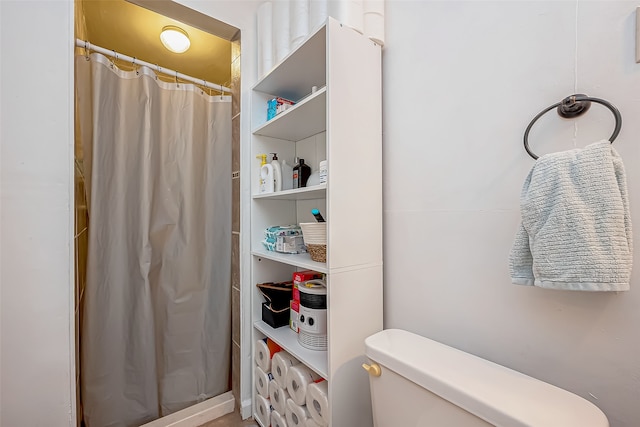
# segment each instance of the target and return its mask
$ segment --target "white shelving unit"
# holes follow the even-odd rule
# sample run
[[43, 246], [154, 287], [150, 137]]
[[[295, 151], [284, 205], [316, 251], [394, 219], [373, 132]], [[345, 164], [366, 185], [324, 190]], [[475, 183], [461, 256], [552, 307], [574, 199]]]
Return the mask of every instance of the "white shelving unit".
[[[382, 329], [382, 211], [381, 48], [357, 32], [330, 18], [252, 88], [252, 111], [251, 172], [252, 194], [250, 205], [251, 229], [251, 252], [244, 257], [251, 265], [253, 341], [269, 337], [318, 374], [328, 380], [332, 427], [370, 427], [372, 423], [368, 374], [360, 367], [364, 360], [364, 339]], [[254, 285], [258, 283], [290, 280], [293, 272], [308, 269], [327, 274], [328, 300], [328, 351], [309, 350], [299, 345], [296, 334], [286, 326], [274, 329], [261, 320], [262, 296]], [[314, 208], [319, 209], [327, 221], [327, 263], [314, 262], [308, 254], [283, 254], [266, 250], [261, 243], [264, 229], [270, 226], [315, 221], [310, 212]], [[315, 173], [319, 162], [326, 159], [328, 164], [328, 180], [325, 184], [267, 194], [258, 193], [259, 161], [255, 156], [277, 152], [279, 159], [293, 165], [296, 157], [303, 158]], [[296, 101], [294, 106], [267, 122], [267, 101], [277, 96]], [[319, 88], [312, 93], [312, 86]]]

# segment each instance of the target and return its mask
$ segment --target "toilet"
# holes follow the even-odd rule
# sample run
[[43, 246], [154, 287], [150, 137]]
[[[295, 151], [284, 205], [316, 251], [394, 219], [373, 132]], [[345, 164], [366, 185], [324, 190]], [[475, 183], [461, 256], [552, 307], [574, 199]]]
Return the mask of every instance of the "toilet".
[[603, 412], [590, 402], [570, 392], [494, 363], [404, 330], [388, 329], [370, 336], [365, 340], [366, 354], [370, 362], [362, 366], [369, 372], [374, 423], [374, 427], [471, 427], [488, 426], [511, 427], [608, 427], [609, 423]]

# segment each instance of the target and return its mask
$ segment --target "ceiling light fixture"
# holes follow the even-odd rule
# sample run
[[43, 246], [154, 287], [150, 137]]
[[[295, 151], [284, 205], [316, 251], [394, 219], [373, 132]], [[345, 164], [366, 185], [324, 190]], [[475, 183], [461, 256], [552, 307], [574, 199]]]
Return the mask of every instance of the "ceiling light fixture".
[[190, 40], [187, 32], [180, 28], [176, 26], [165, 26], [162, 30], [160, 37], [161, 41], [166, 48], [171, 51], [177, 53], [182, 53], [188, 50], [190, 46]]

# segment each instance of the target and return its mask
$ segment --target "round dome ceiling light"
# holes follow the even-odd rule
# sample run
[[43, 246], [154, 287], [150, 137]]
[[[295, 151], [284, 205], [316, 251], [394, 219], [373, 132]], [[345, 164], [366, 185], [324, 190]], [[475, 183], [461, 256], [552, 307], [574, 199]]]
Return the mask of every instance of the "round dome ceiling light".
[[190, 46], [190, 40], [186, 31], [176, 26], [165, 26], [162, 30], [160, 37], [162, 44], [169, 50], [176, 53], [182, 53], [188, 50]]

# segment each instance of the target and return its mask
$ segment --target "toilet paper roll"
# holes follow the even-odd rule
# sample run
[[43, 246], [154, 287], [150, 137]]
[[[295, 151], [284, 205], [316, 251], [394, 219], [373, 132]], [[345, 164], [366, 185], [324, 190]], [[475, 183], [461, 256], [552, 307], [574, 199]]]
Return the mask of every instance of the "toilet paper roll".
[[363, 0], [363, 14], [374, 13], [384, 15], [384, 0]]
[[255, 401], [256, 405], [255, 416], [262, 426], [269, 426], [270, 424], [271, 413], [273, 409], [272, 408], [268, 399], [265, 398], [260, 395], [256, 395]]
[[343, 24], [357, 31], [362, 34], [363, 32], [363, 0], [341, 0], [337, 1], [331, 1], [329, 4], [329, 16], [331, 16]]
[[312, 32], [321, 25], [325, 23], [328, 15], [328, 11], [327, 0], [311, 0], [309, 6], [309, 31]]
[[289, 368], [297, 365], [300, 363], [296, 358], [292, 356], [286, 351], [282, 350], [274, 355], [272, 359], [272, 369], [271, 371], [275, 380], [281, 388], [287, 388], [286, 377]]
[[258, 71], [258, 78], [264, 76], [267, 72], [271, 70], [274, 61], [273, 56], [273, 43], [272, 20], [272, 3], [268, 1], [260, 5], [257, 11], [257, 21], [258, 59], [257, 63]]
[[320, 426], [329, 426], [329, 415], [328, 390], [328, 385], [327, 381], [322, 381], [320, 382], [311, 384], [307, 387], [306, 400], [306, 405], [312, 419]]
[[306, 394], [308, 385], [323, 379], [319, 375], [304, 365], [297, 365], [289, 368], [286, 376], [287, 390], [292, 400], [298, 405], [306, 405]]
[[271, 372], [271, 363], [273, 355], [278, 352], [281, 351], [281, 347], [270, 339], [266, 338], [261, 340], [257, 340], [255, 345], [254, 356], [257, 365], [265, 372]]
[[313, 418], [309, 418], [306, 422], [305, 425], [305, 427], [322, 427], [322, 426], [314, 421]]
[[309, 34], [309, 0], [291, 0], [290, 9], [290, 47], [292, 51], [303, 42], [304, 38]]
[[273, 408], [281, 414], [286, 414], [286, 401], [290, 398], [289, 394], [285, 388], [280, 387], [275, 380], [270, 382], [269, 389], [269, 397]]
[[286, 415], [286, 419], [288, 427], [305, 427], [307, 421], [310, 417], [309, 413], [306, 407], [297, 405], [292, 399], [288, 399], [287, 402]]
[[278, 63], [290, 52], [290, 7], [289, 0], [274, 0], [272, 6], [272, 18], [273, 40], [273, 44], [275, 56], [275, 62]]
[[285, 415], [280, 414], [277, 410], [274, 409], [271, 414], [271, 427], [287, 427], [287, 424]]
[[384, 8], [384, 0], [364, 0], [363, 7], [363, 16], [364, 34], [366, 37], [384, 47], [385, 33]]
[[273, 382], [273, 376], [270, 372], [268, 373], [264, 372], [259, 366], [255, 366], [254, 373], [254, 379], [255, 385], [259, 395], [268, 399], [270, 397], [269, 390], [270, 383]]

